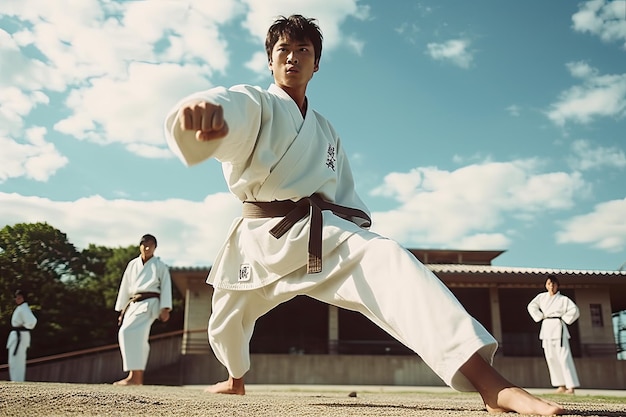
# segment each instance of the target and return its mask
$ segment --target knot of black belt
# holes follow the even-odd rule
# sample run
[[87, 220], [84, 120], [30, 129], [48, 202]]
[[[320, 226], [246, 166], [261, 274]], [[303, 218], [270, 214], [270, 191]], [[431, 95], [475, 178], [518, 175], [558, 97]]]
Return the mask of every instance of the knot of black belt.
[[122, 310], [120, 314], [120, 319], [118, 324], [121, 326], [125, 314], [127, 310], [131, 303], [146, 300], [152, 298], [160, 298], [160, 293], [156, 292], [141, 292], [133, 295], [128, 301], [125, 306]]
[[[547, 317], [544, 317], [543, 320], [550, 319], [555, 319], [562, 320], [562, 317], [560, 316], [551, 316]], [[564, 330], [562, 326], [561, 334], [560, 345], [562, 348], [563, 344], [564, 334]]]
[[259, 218], [284, 217], [268, 232], [276, 239], [280, 238], [300, 220], [310, 214], [310, 225], [308, 247], [307, 273], [318, 273], [322, 271], [322, 234], [323, 222], [322, 211], [328, 210], [345, 219], [354, 222], [355, 217], [364, 220], [360, 227], [370, 227], [371, 219], [368, 214], [361, 210], [343, 206], [326, 201], [318, 193], [297, 201], [287, 200], [280, 200], [268, 202], [244, 201], [242, 216], [246, 218]]
[[17, 337], [17, 341], [13, 351], [13, 356], [15, 356], [19, 347], [21, 340], [21, 332], [25, 331], [30, 332], [30, 329], [27, 328], [23, 326], [14, 326], [16, 327], [11, 327], [11, 331], [16, 331]]

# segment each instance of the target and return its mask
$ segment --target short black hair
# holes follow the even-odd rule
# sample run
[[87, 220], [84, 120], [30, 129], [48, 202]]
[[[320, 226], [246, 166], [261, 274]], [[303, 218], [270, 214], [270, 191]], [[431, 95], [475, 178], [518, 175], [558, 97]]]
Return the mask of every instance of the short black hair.
[[556, 286], [560, 286], [560, 283], [558, 279], [555, 275], [548, 275], [547, 279], [551, 281], [552, 283], [558, 285]]
[[17, 289], [15, 292], [14, 298], [18, 298], [16, 297], [21, 296], [24, 301], [26, 301], [26, 296], [25, 292], [20, 289]]
[[156, 248], [157, 244], [157, 239], [151, 234], [146, 234], [141, 237], [140, 242], [139, 244], [141, 245], [146, 241], [153, 241], [155, 245]]
[[316, 19], [312, 18], [307, 18], [298, 14], [287, 17], [279, 16], [269, 28], [266, 37], [265, 46], [268, 57], [268, 61], [271, 61], [271, 57], [273, 48], [280, 38], [283, 37], [297, 41], [310, 40], [314, 47], [315, 61], [319, 63], [322, 51], [322, 43], [323, 37], [319, 26], [315, 23]]

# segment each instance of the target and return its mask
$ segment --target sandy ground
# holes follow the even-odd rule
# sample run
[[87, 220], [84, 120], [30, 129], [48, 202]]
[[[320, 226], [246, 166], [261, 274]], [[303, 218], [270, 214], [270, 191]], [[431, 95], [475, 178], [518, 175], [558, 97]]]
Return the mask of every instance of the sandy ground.
[[[340, 416], [422, 416], [426, 417], [488, 416], [477, 394], [469, 393], [457, 393], [447, 389], [420, 390], [421, 387], [404, 388], [307, 386], [249, 386], [246, 396], [213, 395], [204, 393], [201, 387], [146, 386], [134, 387], [124, 387], [100, 384], [71, 384], [32, 382], [19, 383], [0, 381], [0, 416], [52, 417], [57, 416], [160, 416], [240, 416], [251, 417], [278, 416], [317, 417]], [[560, 402], [569, 410], [567, 416], [606, 417], [626, 417], [626, 395], [620, 391], [618, 396], [599, 392], [589, 395], [579, 393], [575, 396], [546, 394], [541, 396]]]

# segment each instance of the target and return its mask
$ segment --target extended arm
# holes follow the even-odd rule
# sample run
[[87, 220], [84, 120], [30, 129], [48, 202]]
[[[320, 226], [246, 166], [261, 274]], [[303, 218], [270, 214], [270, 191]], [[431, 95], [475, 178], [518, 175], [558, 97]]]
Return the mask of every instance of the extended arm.
[[206, 141], [224, 138], [228, 133], [228, 124], [224, 118], [224, 114], [222, 106], [204, 101], [200, 101], [191, 103], [182, 107], [179, 113], [179, 122], [181, 130], [186, 131], [195, 131], [195, 136], [198, 141]]
[[230, 162], [237, 163], [246, 158], [252, 150], [260, 127], [262, 110], [260, 92], [251, 87], [241, 86], [228, 89], [218, 87], [186, 97], [174, 106], [168, 114], [165, 121], [165, 136], [170, 148], [186, 165], [191, 166], [202, 162], [210, 158], [214, 158], [221, 162]]

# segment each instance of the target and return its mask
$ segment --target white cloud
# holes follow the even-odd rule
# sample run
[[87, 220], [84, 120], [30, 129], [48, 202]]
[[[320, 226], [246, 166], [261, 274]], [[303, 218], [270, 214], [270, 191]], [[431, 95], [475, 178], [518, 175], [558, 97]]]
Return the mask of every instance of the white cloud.
[[29, 46], [32, 38], [32, 33], [24, 31], [18, 32], [12, 35], [0, 28], [0, 62], [5, 63], [4, 65], [0, 65], [0, 88], [9, 86], [13, 87], [22, 88], [29, 91], [42, 89], [44, 88], [50, 91], [64, 91], [66, 84], [62, 76], [54, 66], [45, 63], [39, 59], [28, 55], [19, 48]]
[[557, 125], [564, 126], [568, 121], [584, 124], [589, 123], [599, 117], [611, 117], [620, 118], [626, 116], [626, 74], [610, 75], [599, 75], [597, 70], [581, 62], [567, 64], [567, 68], [573, 76], [583, 80], [583, 84], [575, 86], [561, 93], [559, 99], [551, 105], [547, 113], [548, 118]]
[[597, 146], [593, 147], [589, 141], [583, 140], [577, 140], [572, 143], [572, 150], [573, 154], [569, 159], [570, 166], [574, 169], [584, 171], [592, 169], [611, 168], [615, 168], [622, 169], [626, 168], [626, 155], [624, 151], [616, 147], [607, 147]]
[[597, 204], [592, 212], [582, 215], [574, 217], [562, 223], [562, 230], [556, 234], [557, 242], [562, 243], [590, 244], [594, 247], [611, 252], [618, 252], [623, 251], [626, 247], [626, 208], [626, 198], [622, 200], [614, 200]]
[[408, 22], [404, 22], [397, 27], [393, 30], [400, 35], [409, 43], [415, 45], [417, 42], [418, 36], [421, 30], [419, 26], [413, 22], [409, 23]]
[[455, 245], [455, 249], [475, 250], [476, 248], [480, 248], [484, 250], [491, 249], [500, 249], [509, 247], [511, 243], [511, 239], [503, 233], [477, 233], [472, 235], [459, 239], [457, 244]]
[[224, 70], [228, 62], [225, 51], [227, 44], [220, 36], [217, 26], [232, 19], [240, 7], [235, 0], [223, 0], [209, 7], [204, 1], [172, 2], [168, 1], [152, 2], [143, 1], [114, 3], [86, 0], [79, 3], [69, 0], [61, 0], [44, 4], [35, 0], [24, 0], [10, 9], [0, 7], [0, 12], [15, 17], [33, 29], [23, 29], [22, 32], [28, 31], [33, 46], [44, 58], [48, 68], [61, 74], [67, 86], [81, 85], [91, 77], [124, 78], [128, 63], [133, 61], [164, 62], [164, 58], [199, 60], [212, 69]]
[[0, 192], [0, 216], [8, 226], [17, 223], [45, 222], [67, 234], [69, 240], [80, 249], [85, 249], [90, 243], [111, 247], [131, 245], [137, 244], [139, 237], [146, 233], [153, 233], [160, 243], [156, 254], [172, 266], [207, 266], [211, 265], [227, 233], [233, 218], [240, 213], [241, 203], [228, 193], [222, 193], [209, 196], [202, 202], [194, 202], [176, 199], [158, 201], [106, 200], [99, 196], [94, 196], [72, 201], [55, 201], [38, 197], [30, 197]]
[[[86, 140], [101, 144], [123, 143], [130, 152], [149, 158], [172, 156], [163, 152], [162, 125], [164, 114], [182, 97], [192, 92], [211, 87], [209, 80], [215, 71], [224, 72], [229, 65], [229, 46], [221, 32], [221, 25], [229, 24], [245, 15], [244, 27], [263, 42], [268, 26], [277, 15], [292, 11], [317, 17], [324, 26], [325, 50], [330, 50], [341, 44], [344, 35], [339, 30], [340, 24], [349, 17], [363, 20], [368, 18], [369, 7], [357, 4], [357, 0], [333, 0], [300, 2], [296, 7], [289, 1], [248, 1], [224, 0], [208, 3], [202, 0], [149, 2], [103, 2], [88, 0], [78, 3], [68, 0], [42, 3], [34, 0], [26, 0], [18, 2], [1, 2], [0, 13], [13, 19], [19, 29], [12, 34], [0, 29], [0, 61], [16, 64], [0, 66], [0, 94], [13, 98], [0, 103], [0, 122], [7, 127], [5, 134], [16, 133], [23, 126], [23, 120], [39, 102], [52, 105], [45, 94], [48, 90], [66, 92], [65, 105], [68, 111], [61, 118], [52, 122], [55, 130], [80, 140]], [[266, 59], [261, 52], [246, 66], [267, 76]], [[350, 36], [350, 47], [359, 54], [363, 47], [362, 41]]]
[[[219, 33], [218, 25], [229, 21], [242, 6], [235, 1], [223, 0], [209, 7], [204, 1], [174, 2], [103, 2], [88, 0], [79, 3], [63, 0], [44, 3], [25, 0], [20, 2], [3, 2], [0, 6], [0, 13], [13, 18], [20, 29], [12, 34], [0, 29], [0, 61], [14, 64], [0, 66], [0, 90], [4, 85], [3, 96], [11, 91], [12, 101], [3, 100], [0, 121], [10, 122], [12, 132], [21, 127], [23, 119], [41, 99], [42, 91], [59, 91], [68, 93], [67, 106], [73, 112], [57, 122], [54, 129], [77, 138], [102, 143], [120, 142], [125, 143], [153, 144], [162, 141], [161, 126], [164, 114], [179, 97], [208, 85], [206, 77], [216, 70], [223, 71], [228, 64], [227, 45]], [[159, 67], [145, 62], [161, 62]], [[193, 64], [180, 65], [183, 60]]]
[[587, 62], [581, 61], [572, 62], [566, 63], [566, 67], [570, 73], [573, 77], [582, 79], [594, 77], [598, 75], [598, 70], [590, 66]]
[[13, 87], [4, 88], [0, 87], [0, 135], [16, 135], [21, 133], [24, 124], [23, 119], [31, 110], [39, 104], [47, 104], [49, 100], [47, 96], [38, 91], [30, 92], [24, 92], [17, 88]]
[[163, 139], [163, 121], [166, 114], [180, 98], [192, 92], [207, 89], [210, 85], [204, 76], [205, 68], [194, 66], [181, 66], [174, 64], [157, 65], [135, 62], [130, 64], [127, 79], [119, 80], [108, 78], [96, 78], [90, 86], [73, 90], [66, 100], [67, 107], [73, 111], [71, 116], [56, 123], [53, 128], [68, 135], [102, 144], [113, 143], [124, 143], [129, 151], [141, 156], [155, 157], [153, 150], [145, 154], [146, 145], [157, 148], [165, 146]]
[[266, 52], [258, 52], [254, 53], [250, 60], [245, 64], [246, 68], [247, 68], [261, 76], [271, 74], [268, 65], [268, 58]]
[[7, 179], [24, 176], [33, 180], [45, 182], [59, 169], [67, 165], [68, 159], [60, 153], [53, 144], [45, 141], [46, 128], [41, 127], [36, 127], [25, 130], [24, 135], [27, 143], [21, 143], [8, 137], [4, 137], [0, 135], [0, 168], [0, 183], [4, 183]]
[[588, 195], [589, 187], [578, 173], [552, 172], [540, 173], [541, 163], [536, 160], [518, 160], [509, 162], [487, 162], [465, 166], [454, 171], [446, 171], [435, 168], [416, 168], [407, 173], [392, 173], [386, 176], [382, 185], [372, 191], [372, 195], [390, 197], [399, 202], [398, 208], [382, 213], [373, 213], [373, 230], [395, 239], [404, 244], [437, 247], [461, 247], [479, 249], [493, 249], [496, 244], [507, 245], [511, 231], [501, 232], [508, 220], [521, 217], [530, 222], [545, 211], [557, 211], [572, 208], [576, 199]]
[[609, 1], [603, 0], [592, 0], [580, 4], [580, 9], [572, 16], [573, 26], [574, 30], [584, 33], [590, 33], [599, 37], [606, 42], [623, 42], [623, 48], [626, 49], [626, 0], [613, 0]]
[[365, 42], [362, 41], [354, 36], [348, 36], [346, 39], [346, 44], [352, 49], [359, 55], [362, 55], [364, 47], [365, 47]]
[[473, 55], [471, 51], [469, 51], [470, 41], [466, 39], [455, 39], [440, 43], [431, 43], [427, 44], [427, 54], [436, 60], [444, 61], [448, 61], [455, 65], [466, 69], [470, 67], [473, 60]]
[[506, 110], [511, 116], [515, 117], [519, 117], [521, 112], [521, 110], [520, 106], [516, 105], [511, 105], [507, 107]]
[[[288, 16], [292, 14], [297, 14], [316, 19], [321, 28], [324, 39], [324, 51], [331, 51], [343, 44], [347, 36], [340, 29], [341, 24], [348, 18], [363, 20], [369, 19], [370, 9], [368, 5], [359, 4], [358, 0], [303, 0], [296, 2], [289, 0], [243, 0], [248, 8], [244, 26], [256, 39], [261, 46], [264, 42], [268, 27], [280, 15]], [[350, 36], [351, 48], [358, 50], [361, 44], [359, 39]]]

